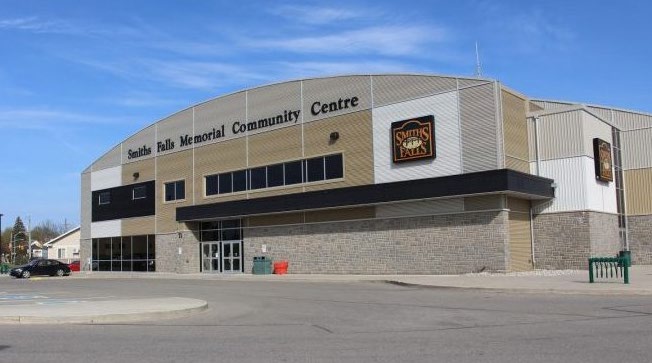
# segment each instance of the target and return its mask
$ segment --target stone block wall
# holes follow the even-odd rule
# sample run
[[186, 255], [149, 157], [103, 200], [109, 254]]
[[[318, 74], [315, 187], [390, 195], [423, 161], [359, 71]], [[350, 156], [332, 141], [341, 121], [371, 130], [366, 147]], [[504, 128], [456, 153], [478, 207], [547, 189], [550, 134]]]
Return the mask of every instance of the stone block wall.
[[632, 264], [652, 264], [652, 215], [646, 215], [644, 216], [628, 216], [627, 218], [629, 238], [629, 242], [632, 259]]
[[[184, 231], [178, 233], [162, 234], [156, 235], [156, 272], [165, 272], [185, 274], [188, 273], [200, 273], [199, 240], [195, 232], [189, 231]], [[181, 254], [179, 254], [179, 248], [181, 248]]]
[[79, 252], [80, 260], [80, 268], [83, 271], [89, 271], [91, 268], [88, 261], [91, 257], [92, 243], [92, 239], [80, 239], [80, 248]]
[[506, 267], [506, 251], [508, 244], [508, 228], [507, 211], [491, 211], [454, 214], [449, 215], [396, 218], [267, 227], [251, 227], [244, 230], [245, 272], [252, 272], [252, 256], [261, 255], [262, 244], [266, 245], [267, 255], [275, 261], [289, 260], [288, 273], [319, 274], [453, 274], [484, 271], [504, 271]]
[[623, 250], [624, 246], [620, 242], [618, 222], [618, 216], [614, 214], [590, 212], [589, 215], [591, 246], [591, 257], [605, 257], [617, 255], [619, 251]]

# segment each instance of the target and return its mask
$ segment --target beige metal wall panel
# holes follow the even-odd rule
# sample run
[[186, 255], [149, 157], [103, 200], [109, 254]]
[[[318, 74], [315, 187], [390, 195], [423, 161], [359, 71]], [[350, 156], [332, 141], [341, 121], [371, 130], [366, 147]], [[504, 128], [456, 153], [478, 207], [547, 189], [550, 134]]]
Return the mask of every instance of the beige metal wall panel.
[[613, 122], [615, 126], [622, 130], [629, 130], [652, 127], [652, 115], [648, 115], [641, 113], [629, 112], [627, 111], [613, 110]]
[[521, 199], [510, 197], [506, 198], [507, 204], [507, 208], [511, 211], [516, 212], [529, 213], [530, 211], [530, 202], [529, 200]]
[[109, 151], [93, 163], [91, 167], [92, 171], [97, 171], [108, 168], [116, 167], [121, 165], [121, 146], [119, 145]]
[[573, 104], [572, 103], [566, 102], [545, 101], [541, 100], [534, 100], [530, 102], [534, 103], [533, 104], [538, 106], [545, 110], [549, 110], [564, 107], [566, 107]]
[[225, 96], [194, 106], [194, 135], [200, 136], [204, 134], [213, 134], [224, 129], [224, 134], [219, 138], [209, 140], [194, 144], [194, 147], [199, 147], [231, 139], [237, 137], [242, 137], [246, 135], [242, 133], [233, 134], [234, 123], [246, 124], [246, 92], [240, 92], [238, 93]]
[[157, 128], [156, 133], [157, 137], [156, 150], [157, 155], [163, 155], [184, 150], [191, 149], [193, 145], [189, 144], [182, 145], [182, 139], [187, 135], [193, 135], [193, 109], [186, 109], [160, 121], [156, 124]]
[[[182, 228], [182, 224], [176, 222], [176, 208], [192, 205], [193, 199], [193, 150], [188, 150], [180, 152], [157, 157], [156, 194], [156, 233], [168, 233], [175, 232]], [[185, 199], [169, 202], [165, 202], [164, 184], [169, 182], [185, 180]]]
[[542, 106], [537, 104], [533, 102], [528, 102], [528, 112], [533, 112], [540, 111], [544, 109]]
[[248, 227], [273, 226], [278, 225], [296, 224], [300, 224], [304, 222], [304, 213], [287, 213], [283, 214], [260, 216], [248, 217], [245, 222]]
[[[122, 165], [122, 185], [126, 185], [148, 181], [155, 180], [155, 159], [147, 159], [140, 161]], [[133, 177], [135, 173], [138, 173], [138, 178]]]
[[490, 81], [484, 80], [464, 79], [459, 79], [459, 87], [460, 89], [478, 86], [493, 83]]
[[527, 271], [533, 269], [532, 256], [532, 245], [531, 240], [530, 217], [529, 213], [511, 212], [509, 214], [509, 238], [510, 260], [510, 271]]
[[155, 157], [156, 153], [156, 143], [155, 139], [156, 129], [156, 125], [154, 124], [142, 130], [125, 140], [122, 144], [122, 163], [124, 164], [139, 161], [146, 159]]
[[250, 136], [248, 136], [249, 167], [255, 166], [268, 165], [288, 160], [300, 159], [302, 156], [302, 126], [298, 125]]
[[91, 238], [92, 203], [91, 178], [91, 173], [83, 173], [81, 176], [81, 192], [80, 209], [81, 213], [80, 234], [80, 239], [86, 239]]
[[652, 194], [652, 168], [648, 168], [644, 169], [630, 170], [624, 172], [627, 215], [648, 215], [652, 214], [652, 198], [650, 197]]
[[[320, 119], [366, 110], [371, 108], [371, 85], [370, 76], [345, 76], [341, 77], [336, 77], [320, 79], [315, 79], [303, 81], [303, 121], [308, 122]], [[342, 105], [346, 99], [352, 99], [357, 97], [357, 106], [353, 107], [349, 103], [349, 107], [326, 113], [321, 112], [316, 115], [313, 114], [313, 108], [317, 108], [317, 102], [322, 105], [336, 102], [339, 109], [339, 99], [343, 100]]]
[[155, 234], [155, 216], [148, 216], [146, 217], [130, 218], [122, 220], [122, 232], [124, 236], [128, 236], [150, 234]]
[[593, 138], [599, 138], [608, 142], [613, 146], [612, 126], [601, 120], [597, 117], [586, 112], [582, 112], [582, 124], [583, 130], [582, 130], [584, 146], [583, 154], [592, 158], [594, 157], [593, 144]]
[[626, 170], [646, 168], [652, 167], [652, 148], [651, 144], [652, 138], [652, 128], [646, 128], [648, 129], [643, 129], [621, 132], [622, 158], [623, 169]]
[[239, 199], [246, 199], [246, 194], [241, 194], [235, 198], [225, 199], [227, 197], [211, 198], [204, 198], [205, 191], [204, 186], [204, 177], [222, 172], [244, 169], [247, 169], [247, 142], [246, 138], [239, 138], [214, 144], [199, 147], [195, 149], [194, 169], [195, 199], [195, 204], [214, 203], [220, 201]]
[[464, 211], [473, 211], [492, 210], [501, 209], [505, 208], [504, 195], [485, 195], [487, 196], [468, 197], [464, 198]]
[[[272, 196], [284, 195], [303, 192], [303, 187], [281, 187], [268, 190], [264, 189], [252, 191], [248, 191], [248, 198], [251, 199], [256, 198], [260, 198]], [[215, 201], [222, 201], [219, 199]]]
[[375, 207], [359, 207], [357, 208], [348, 208], [327, 210], [310, 212], [305, 212], [305, 222], [308, 223], [346, 220], [365, 219], [370, 219], [375, 217]]
[[539, 140], [540, 160], [546, 160], [572, 157], [576, 157], [584, 154], [584, 144], [582, 135], [583, 121], [582, 123], [584, 111], [577, 110], [573, 111], [560, 113], [543, 116], [539, 117]]
[[[373, 166], [372, 125], [370, 110], [335, 117], [317, 122], [309, 123], [304, 126], [304, 149], [306, 158], [317, 156], [342, 152], [344, 163], [344, 180], [337, 182], [328, 182], [321, 184], [306, 186], [305, 191], [329, 189], [359, 185], [372, 184], [374, 179]], [[330, 143], [329, 137], [330, 133], [335, 131], [339, 133], [339, 140]]]
[[496, 102], [494, 88], [494, 83], [460, 90], [460, 105], [463, 173], [468, 173], [495, 169], [499, 167], [497, 126], [496, 113]]
[[[445, 93], [380, 107], [374, 107], [373, 112], [374, 179], [376, 183], [381, 183], [462, 174], [459, 117], [457, 91]], [[391, 125], [394, 122], [427, 115], [434, 115], [435, 158], [399, 163], [394, 163], [392, 158]]]
[[464, 211], [464, 202], [463, 198], [454, 198], [454, 199], [419, 201], [410, 201], [406, 202], [381, 205], [376, 206], [376, 217], [379, 218], [413, 216], [420, 216], [440, 214], [462, 212]]
[[373, 76], [373, 87], [374, 107], [378, 107], [415, 99], [429, 96], [440, 93], [457, 90], [457, 83], [455, 78], [445, 77], [406, 75], [382, 75], [380, 76]]
[[528, 147], [529, 161], [536, 161], [536, 138], [535, 129], [534, 118], [528, 118], [527, 121], [528, 143]]
[[115, 166], [117, 167], [108, 168], [97, 171], [91, 172], [90, 177], [91, 182], [90, 185], [91, 191], [106, 189], [121, 186], [122, 184], [122, 166]]
[[529, 173], [529, 158], [528, 129], [526, 115], [526, 100], [504, 90], [501, 90], [504, 140], [506, 163], [507, 168]]
[[91, 222], [91, 238], [98, 238], [111, 237], [122, 236], [122, 230], [121, 226], [122, 224], [122, 220], [109, 220], [111, 221]]
[[256, 134], [290, 126], [300, 125], [302, 120], [301, 95], [301, 81], [289, 82], [257, 88], [247, 92], [247, 112], [248, 124], [254, 122], [256, 127], [263, 126], [263, 127], [249, 131], [248, 135]]

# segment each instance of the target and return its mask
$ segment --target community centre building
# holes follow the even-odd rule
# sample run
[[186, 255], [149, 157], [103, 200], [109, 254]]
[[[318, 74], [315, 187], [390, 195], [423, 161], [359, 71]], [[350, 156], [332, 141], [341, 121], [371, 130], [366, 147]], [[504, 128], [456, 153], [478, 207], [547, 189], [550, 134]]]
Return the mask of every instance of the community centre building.
[[443, 76], [379, 74], [304, 79], [263, 86], [226, 95], [190, 107], [154, 123], [122, 141], [90, 165], [81, 175], [81, 259], [84, 268], [101, 271], [148, 271], [182, 273], [251, 273], [255, 255], [289, 262], [288, 273], [355, 274], [450, 274], [486, 271], [586, 268], [590, 256], [611, 256], [630, 249], [634, 265], [652, 263], [652, 115], [602, 106], [532, 99], [494, 80]]

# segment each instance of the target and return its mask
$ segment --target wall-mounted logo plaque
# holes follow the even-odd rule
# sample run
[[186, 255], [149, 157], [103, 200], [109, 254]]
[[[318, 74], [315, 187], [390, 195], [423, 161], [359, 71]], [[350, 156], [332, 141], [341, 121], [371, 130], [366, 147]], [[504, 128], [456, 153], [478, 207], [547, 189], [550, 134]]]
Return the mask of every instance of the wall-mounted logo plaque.
[[434, 120], [434, 116], [431, 115], [394, 122], [391, 125], [392, 148], [393, 162], [396, 163], [431, 158], [435, 158]]
[[611, 147], [610, 143], [607, 142], [598, 138], [593, 139], [594, 156], [596, 179], [600, 181], [609, 182], [613, 181], [613, 175]]

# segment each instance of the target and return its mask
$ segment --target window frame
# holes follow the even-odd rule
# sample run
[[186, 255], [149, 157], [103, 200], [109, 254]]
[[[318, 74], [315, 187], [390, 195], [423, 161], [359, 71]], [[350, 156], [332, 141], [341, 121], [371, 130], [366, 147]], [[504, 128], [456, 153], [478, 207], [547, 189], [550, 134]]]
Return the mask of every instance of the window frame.
[[[132, 200], [136, 200], [145, 199], [147, 198], [147, 189], [146, 185], [141, 185], [132, 188]], [[136, 190], [141, 190], [143, 191], [143, 195], [139, 197], [136, 197]]]
[[[179, 180], [175, 180], [163, 183], [163, 202], [166, 203], [172, 203], [181, 202], [186, 200], [185, 183], [185, 179], [177, 179]], [[174, 199], [167, 200], [167, 186], [169, 185], [173, 185], [174, 193]], [[178, 189], [177, 185], [180, 183], [183, 183], [183, 189], [184, 193], [183, 198], [178, 198]]]
[[[111, 204], [111, 192], [109, 191], [103, 191], [98, 194], [98, 206]], [[103, 196], [107, 198], [109, 199], [103, 201]]]

